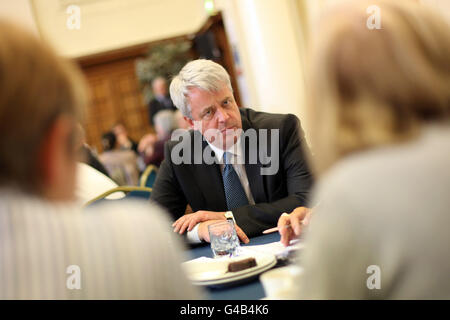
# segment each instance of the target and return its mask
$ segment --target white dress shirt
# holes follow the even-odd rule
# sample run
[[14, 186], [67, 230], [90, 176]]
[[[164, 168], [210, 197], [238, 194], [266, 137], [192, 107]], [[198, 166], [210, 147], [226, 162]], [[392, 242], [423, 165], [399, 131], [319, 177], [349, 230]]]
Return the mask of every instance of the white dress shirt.
[[[250, 187], [245, 168], [245, 160], [242, 148], [241, 139], [240, 137], [237, 142], [230, 148], [226, 152], [232, 155], [230, 162], [238, 176], [242, 186], [246, 194], [249, 204], [253, 205], [255, 204], [254, 199], [252, 195]], [[223, 162], [223, 155], [225, 151], [215, 146], [207, 141], [209, 145], [214, 152], [215, 156], [218, 161], [222, 173], [225, 165]], [[199, 224], [197, 224], [192, 230], [187, 233], [187, 237], [190, 243], [197, 243], [201, 242], [198, 235], [198, 228]]]

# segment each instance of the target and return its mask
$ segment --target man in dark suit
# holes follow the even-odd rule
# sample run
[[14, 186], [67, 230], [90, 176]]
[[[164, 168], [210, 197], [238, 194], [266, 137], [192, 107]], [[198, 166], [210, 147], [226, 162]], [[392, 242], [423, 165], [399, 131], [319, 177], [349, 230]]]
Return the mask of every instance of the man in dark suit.
[[152, 82], [152, 90], [155, 97], [150, 101], [149, 106], [149, 122], [153, 127], [154, 123], [154, 117], [156, 113], [162, 110], [173, 110], [173, 111], [177, 110], [169, 96], [167, 92], [167, 87], [166, 80], [161, 77], [156, 77]]
[[[183, 114], [193, 130], [184, 133], [182, 141], [169, 141], [165, 147], [165, 159], [161, 165], [151, 198], [164, 207], [171, 213], [175, 221], [173, 225], [175, 232], [184, 233], [187, 229], [189, 241], [209, 241], [208, 225], [224, 219], [234, 219], [239, 239], [248, 243], [248, 237], [259, 235], [263, 230], [276, 226], [278, 219], [283, 212], [289, 212], [297, 207], [306, 205], [313, 178], [307, 163], [307, 150], [302, 129], [296, 116], [289, 114], [271, 114], [238, 107], [234, 99], [228, 74], [220, 65], [208, 60], [196, 60], [187, 64], [173, 80], [170, 89], [172, 99]], [[193, 209], [194, 213], [183, 215], [187, 204]]]

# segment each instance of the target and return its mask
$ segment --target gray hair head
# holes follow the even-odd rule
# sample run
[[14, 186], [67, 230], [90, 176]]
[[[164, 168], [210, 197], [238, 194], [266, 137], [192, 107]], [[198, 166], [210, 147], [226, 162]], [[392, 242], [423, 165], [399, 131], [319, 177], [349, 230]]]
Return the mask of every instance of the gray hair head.
[[200, 59], [191, 61], [184, 66], [179, 73], [179, 74], [174, 77], [170, 85], [170, 95], [172, 100], [175, 105], [181, 112], [185, 116], [192, 119], [191, 107], [188, 105], [187, 98], [189, 89], [195, 87], [210, 92], [219, 91], [224, 84], [232, 91], [233, 91], [228, 73], [221, 65], [210, 60]]
[[176, 127], [175, 123], [174, 112], [170, 110], [162, 110], [158, 112], [157, 112], [154, 117], [154, 121], [155, 127], [157, 126], [161, 128], [161, 129], [166, 135], [170, 134], [172, 130]]
[[154, 88], [158, 83], [162, 83], [166, 84], [166, 80], [165, 78], [161, 76], [158, 76], [151, 81], [152, 88]]

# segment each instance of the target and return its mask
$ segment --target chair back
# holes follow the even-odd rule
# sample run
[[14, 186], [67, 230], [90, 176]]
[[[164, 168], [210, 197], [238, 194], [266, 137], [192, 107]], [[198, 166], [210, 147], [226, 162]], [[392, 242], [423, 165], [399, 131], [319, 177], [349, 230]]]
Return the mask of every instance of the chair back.
[[148, 165], [144, 172], [142, 174], [140, 178], [140, 184], [138, 184], [142, 187], [145, 187], [152, 188], [157, 176], [158, 169], [156, 166], [152, 165]]
[[[86, 201], [85, 207], [92, 205], [97, 204], [104, 201], [120, 201], [124, 199], [137, 198], [147, 200], [149, 200], [151, 195], [152, 189], [147, 187], [125, 186], [120, 186], [109, 190], [101, 194], [87, 202]], [[126, 197], [119, 199], [106, 199], [106, 197], [117, 192], [122, 192], [126, 193]]]

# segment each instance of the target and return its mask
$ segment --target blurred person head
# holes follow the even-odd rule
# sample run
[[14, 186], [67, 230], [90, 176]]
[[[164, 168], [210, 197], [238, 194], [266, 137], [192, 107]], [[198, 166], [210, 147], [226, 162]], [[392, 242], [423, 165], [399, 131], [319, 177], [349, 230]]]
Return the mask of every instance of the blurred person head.
[[112, 128], [112, 133], [114, 133], [115, 137], [114, 147], [112, 148], [118, 147], [124, 149], [129, 149], [132, 147], [132, 143], [128, 135], [127, 131], [125, 127], [122, 123], [116, 123]]
[[183, 115], [180, 110], [176, 110], [174, 113], [175, 123], [177, 128], [182, 129], [189, 129], [189, 123], [185, 120]]
[[121, 123], [116, 123], [112, 128], [112, 132], [117, 136], [123, 135], [127, 136], [127, 132], [125, 126]]
[[102, 135], [101, 143], [104, 151], [110, 151], [116, 149], [117, 145], [117, 138], [114, 132], [110, 131], [108, 131]]
[[423, 126], [429, 123], [448, 122], [450, 114], [450, 28], [444, 19], [429, 9], [410, 1], [377, 1], [376, 5], [380, 8], [381, 18], [381, 29], [370, 29], [365, 25], [369, 16], [365, 10], [373, 3], [369, 1], [356, 1], [336, 8], [321, 19], [319, 34], [314, 36], [308, 75], [309, 94], [308, 113], [311, 129], [311, 139], [315, 155], [314, 162], [318, 171], [323, 172], [340, 158], [357, 151], [410, 140], [417, 136]]
[[153, 150], [153, 148], [158, 139], [156, 135], [152, 133], [148, 134], [145, 134], [141, 139], [139, 142], [138, 147], [138, 152], [146, 154], [150, 152], [147, 150], [152, 150], [151, 153]]
[[162, 77], [156, 77], [152, 82], [152, 90], [155, 96], [160, 97], [165, 97], [167, 94], [167, 85], [166, 80]]
[[12, 187], [52, 200], [68, 200], [73, 198], [76, 172], [77, 123], [82, 120], [83, 109], [86, 103], [85, 84], [80, 72], [72, 63], [57, 56], [52, 50], [33, 35], [11, 24], [0, 21], [0, 94], [0, 134], [2, 138], [0, 146], [0, 186]]
[[170, 95], [175, 105], [181, 112], [192, 129], [200, 131], [205, 138], [211, 143], [226, 150], [235, 143], [237, 134], [242, 128], [242, 123], [240, 113], [234, 97], [229, 75], [222, 66], [210, 60], [199, 59], [187, 63], [173, 79], [170, 86]]
[[157, 112], [154, 118], [154, 124], [155, 130], [159, 139], [163, 139], [169, 137], [171, 133], [175, 128], [175, 125], [174, 112], [170, 110], [162, 110], [158, 112]]

